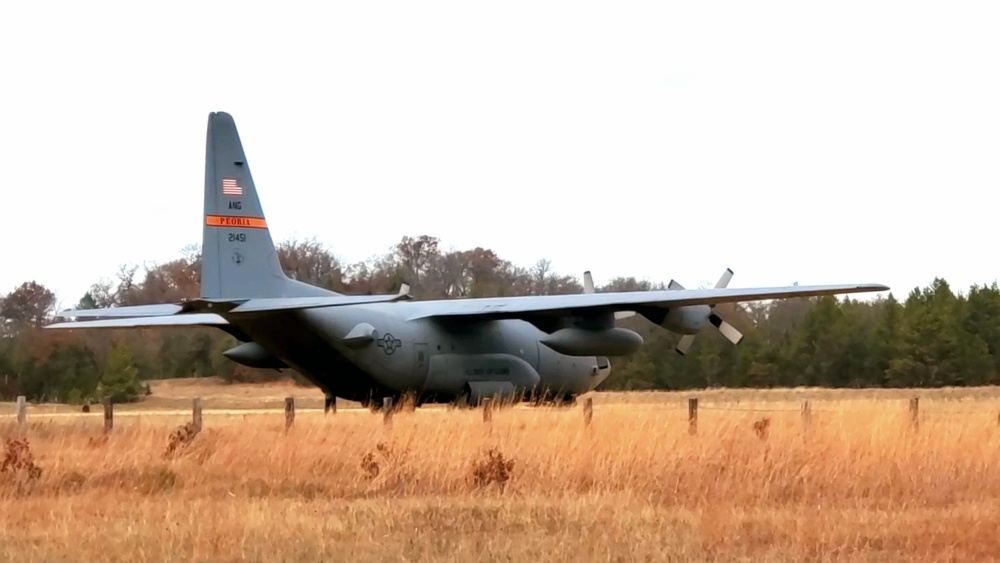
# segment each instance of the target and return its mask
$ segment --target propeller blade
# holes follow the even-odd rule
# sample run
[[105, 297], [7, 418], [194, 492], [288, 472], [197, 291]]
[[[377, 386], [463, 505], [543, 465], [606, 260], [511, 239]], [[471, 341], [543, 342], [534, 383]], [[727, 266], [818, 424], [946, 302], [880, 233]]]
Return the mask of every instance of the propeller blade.
[[739, 330], [724, 320], [713, 312], [709, 317], [709, 321], [719, 330], [722, 335], [735, 345], [739, 343], [743, 337]]
[[695, 335], [684, 335], [680, 340], [675, 350], [681, 355], [684, 356], [688, 351], [693, 343], [695, 339]]
[[[743, 336], [738, 329], [714, 313], [715, 305], [713, 304], [709, 307], [713, 311], [708, 318], [709, 322], [718, 329], [723, 336], [735, 345], [741, 341]], [[695, 339], [695, 335], [683, 335], [676, 348], [677, 353], [685, 356]], [[717, 282], [715, 286], [716, 289], [726, 288], [733, 277], [733, 271], [729, 268], [727, 268]], [[668, 290], [682, 290], [685, 288], [681, 284], [672, 279], [668, 285]]]
[[[584, 272], [583, 276], [584, 284], [584, 293], [591, 294], [596, 292], [591, 272], [589, 270]], [[633, 311], [616, 311], [614, 314], [614, 319], [619, 320], [631, 317], [637, 314]]]
[[727, 268], [718, 281], [715, 287], [717, 289], [726, 288], [733, 276], [733, 272], [731, 269]]

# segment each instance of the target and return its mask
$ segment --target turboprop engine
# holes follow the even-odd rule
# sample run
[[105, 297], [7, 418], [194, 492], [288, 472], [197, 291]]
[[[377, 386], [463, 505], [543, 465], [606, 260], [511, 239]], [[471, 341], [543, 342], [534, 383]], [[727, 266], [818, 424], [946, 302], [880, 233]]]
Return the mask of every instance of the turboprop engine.
[[[693, 343], [697, 333], [708, 323], [716, 327], [734, 345], [739, 343], [743, 336], [737, 329], [718, 315], [714, 305], [703, 305], [681, 306], [669, 309], [643, 308], [642, 315], [655, 324], [672, 331], [683, 335], [675, 350], [684, 356]], [[715, 285], [716, 289], [726, 288], [733, 276], [733, 271], [728, 267]], [[595, 293], [595, 288], [590, 270], [584, 272], [584, 293]], [[589, 338], [574, 333], [558, 339], [557, 346], [564, 341], [583, 342]], [[613, 316], [617, 320], [628, 318], [634, 315], [635, 311], [616, 311]], [[672, 279], [668, 286], [668, 290], [683, 290], [684, 286]], [[625, 347], [629, 345], [628, 338], [620, 334], [617, 346]], [[633, 351], [637, 350], [642, 343], [641, 335], [633, 333], [638, 340], [638, 344]], [[581, 329], [564, 329], [552, 334], [549, 339], [564, 331]], [[571, 354], [557, 349], [544, 340], [542, 341], [562, 353]], [[619, 354], [607, 353], [606, 355], [614, 356]], [[608, 344], [614, 348], [616, 344]], [[619, 328], [613, 330], [628, 330]]]
[[[715, 311], [715, 304], [708, 305], [684, 306], [670, 309], [659, 324], [663, 327], [683, 335], [678, 344], [675, 351], [684, 356], [693, 343], [697, 333], [705, 325], [706, 321], [717, 328], [723, 336], [735, 345], [739, 343], [743, 336], [737, 329], [718, 315]], [[733, 276], [733, 271], [728, 267], [715, 285], [716, 289], [726, 288]], [[683, 286], [672, 279], [668, 285], [668, 290], [684, 290]]]

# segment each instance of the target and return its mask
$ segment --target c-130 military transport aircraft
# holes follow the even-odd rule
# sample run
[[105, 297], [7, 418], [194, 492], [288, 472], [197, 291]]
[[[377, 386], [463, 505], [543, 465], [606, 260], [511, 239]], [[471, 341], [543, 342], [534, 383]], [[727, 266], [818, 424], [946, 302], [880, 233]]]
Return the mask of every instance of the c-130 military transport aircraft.
[[733, 272], [728, 269], [714, 289], [687, 290], [672, 282], [669, 290], [595, 293], [588, 271], [583, 294], [452, 299], [423, 301], [410, 299], [406, 285], [397, 295], [343, 295], [288, 278], [280, 265], [233, 118], [224, 111], [209, 114], [207, 134], [201, 279], [201, 297], [179, 303], [64, 311], [58, 314], [69, 321], [48, 325], [50, 329], [210, 326], [224, 330], [242, 343], [223, 353], [233, 361], [255, 368], [294, 369], [324, 391], [329, 405], [335, 396], [376, 408], [389, 396], [396, 404], [403, 395], [415, 396], [418, 403], [478, 404], [484, 399], [572, 402], [577, 395], [594, 389], [611, 374], [609, 356], [624, 356], [639, 350], [644, 340], [635, 331], [615, 326], [615, 320], [636, 314], [683, 336], [677, 352], [684, 353], [698, 331], [708, 322], [736, 345], [742, 335], [713, 311], [717, 303], [888, 290], [883, 284], [862, 284], [726, 289]]

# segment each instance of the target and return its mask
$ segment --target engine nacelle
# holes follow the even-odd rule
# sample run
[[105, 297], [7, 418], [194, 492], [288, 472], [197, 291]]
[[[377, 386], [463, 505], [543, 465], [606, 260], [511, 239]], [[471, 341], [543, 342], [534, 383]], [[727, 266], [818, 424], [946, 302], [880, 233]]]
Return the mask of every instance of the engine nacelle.
[[270, 354], [268, 351], [255, 342], [247, 342], [223, 352], [224, 356], [235, 362], [252, 368], [267, 369], [287, 369], [288, 367], [284, 362]]
[[556, 331], [539, 341], [558, 353], [573, 356], [627, 356], [637, 351], [643, 346], [643, 339], [639, 334], [631, 330], [619, 327], [594, 330], [574, 327], [561, 329]]
[[661, 321], [654, 321], [662, 327], [677, 333], [684, 334], [696, 334], [706, 323], [712, 311], [710, 305], [694, 305], [690, 306], [682, 306], [669, 309]]

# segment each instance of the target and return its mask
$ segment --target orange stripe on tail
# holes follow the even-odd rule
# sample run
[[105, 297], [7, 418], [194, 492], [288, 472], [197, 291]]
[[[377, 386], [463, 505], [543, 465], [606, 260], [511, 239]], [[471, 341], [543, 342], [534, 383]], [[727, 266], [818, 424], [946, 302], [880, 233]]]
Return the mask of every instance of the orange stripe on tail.
[[245, 228], [268, 229], [265, 218], [247, 217], [208, 215], [206, 215], [206, 225], [216, 227]]

